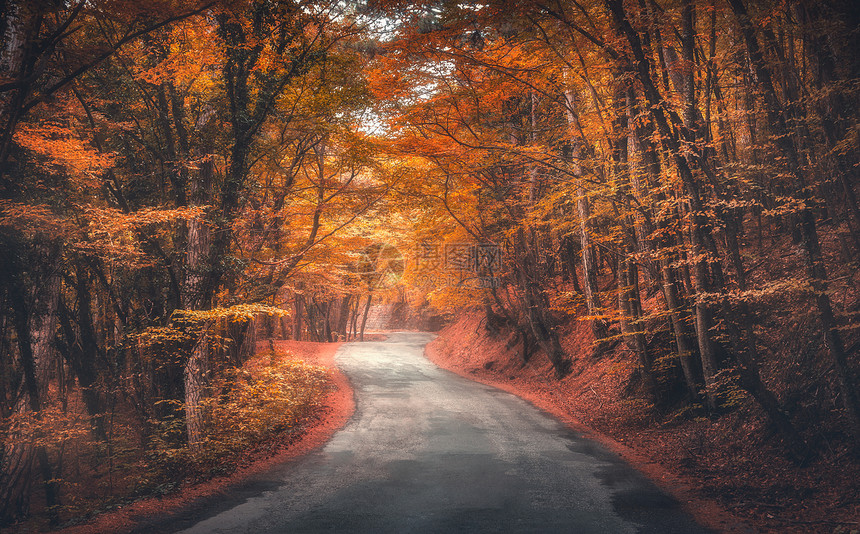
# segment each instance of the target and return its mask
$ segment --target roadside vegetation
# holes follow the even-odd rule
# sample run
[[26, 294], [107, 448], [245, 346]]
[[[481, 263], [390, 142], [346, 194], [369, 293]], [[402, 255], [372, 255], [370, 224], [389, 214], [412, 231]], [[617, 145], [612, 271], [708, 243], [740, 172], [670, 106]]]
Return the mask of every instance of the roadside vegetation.
[[63, 477], [54, 481], [66, 497], [61, 506], [35, 515], [33, 520], [10, 528], [11, 532], [27, 532], [46, 527], [51, 518], [59, 526], [75, 524], [96, 514], [111, 511], [142, 499], [167, 495], [195, 483], [233, 473], [236, 469], [267, 457], [289, 445], [325, 414], [325, 400], [334, 388], [328, 368], [306, 363], [285, 352], [262, 351], [242, 366], [224, 370], [222, 378], [212, 384], [211, 396], [201, 405], [205, 415], [202, 438], [198, 445], [190, 448], [185, 434], [183, 406], [178, 402], [162, 402], [165, 415], [154, 419], [144, 419], [124, 398], [115, 403], [104, 419], [105, 439], [98, 439], [91, 430], [83, 403], [77, 394], [70, 395], [65, 410], [49, 410], [41, 421], [10, 420], [4, 430], [24, 442], [38, 443], [62, 468]]

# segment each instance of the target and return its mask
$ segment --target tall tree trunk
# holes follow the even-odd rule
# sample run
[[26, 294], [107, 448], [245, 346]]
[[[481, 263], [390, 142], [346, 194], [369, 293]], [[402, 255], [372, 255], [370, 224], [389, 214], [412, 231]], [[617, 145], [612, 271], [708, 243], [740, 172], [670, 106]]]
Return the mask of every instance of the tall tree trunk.
[[[717, 362], [716, 353], [711, 331], [714, 326], [713, 314], [710, 303], [706, 300], [711, 288], [705, 260], [695, 259], [694, 270], [696, 293], [694, 306], [696, 333], [705, 387], [705, 395], [709, 410], [716, 410], [718, 406], [716, 397], [717, 393], [714, 381], [719, 368]], [[703, 254], [704, 247], [702, 246], [700, 229], [696, 227], [696, 223], [691, 221], [694, 226], [690, 231], [693, 255], [698, 256]]]
[[90, 294], [92, 289], [88, 283], [89, 279], [85, 267], [78, 265], [75, 285], [78, 308], [77, 312], [78, 334], [76, 335], [70, 314], [63, 299], [59, 300], [58, 318], [66, 341], [62, 347], [67, 362], [73, 371], [80, 387], [85, 406], [90, 416], [93, 430], [97, 439], [106, 442], [108, 437], [105, 427], [102, 400], [97, 384], [98, 377], [97, 358], [103, 354], [95, 332]]
[[359, 340], [364, 342], [365, 329], [371, 305], [373, 293], [368, 293], [362, 317], [359, 335]]
[[328, 300], [323, 303], [324, 310], [321, 310], [321, 316], [323, 320], [323, 340], [326, 342], [330, 342], [334, 341], [332, 335], [333, 332], [332, 327], [332, 310], [335, 308], [333, 300]]
[[[202, 439], [203, 433], [204, 413], [199, 404], [205, 397], [209, 379], [209, 331], [213, 325], [208, 323], [201, 325], [201, 333], [183, 367], [184, 400], [188, 443], [191, 448], [196, 448]], [[209, 262], [211, 247], [211, 239], [209, 228], [202, 218], [196, 218], [188, 221], [186, 247], [186, 270], [182, 294], [183, 308], [190, 310], [199, 310], [211, 307], [211, 296], [207, 283], [211, 269]], [[197, 205], [205, 204], [211, 194], [214, 170], [214, 164], [210, 156], [200, 163], [198, 180], [193, 180], [191, 184], [191, 201]]]
[[631, 351], [636, 355], [643, 381], [650, 395], [655, 396], [657, 391], [656, 382], [652, 372], [653, 363], [647, 348], [647, 344], [643, 328], [639, 302], [638, 274], [635, 263], [631, 260], [625, 246], [625, 250], [620, 250], [618, 258], [618, 295], [620, 318], [620, 328], [626, 344]]
[[245, 322], [239, 323], [240, 327], [236, 342], [236, 350], [235, 365], [240, 366], [251, 359], [256, 354], [257, 334], [257, 329], [258, 321], [256, 317], [252, 317]]
[[11, 181], [6, 176], [13, 137], [24, 112], [22, 108], [26, 100], [30, 87], [27, 77], [33, 73], [28, 72], [27, 65], [35, 62], [25, 61], [25, 53], [37, 48], [35, 42], [28, 46], [28, 40], [36, 38], [43, 15], [35, 16], [22, 12], [27, 8], [26, 3], [18, 0], [7, 0], [6, 10], [0, 10], [0, 18], [3, 24], [3, 33], [0, 38], [0, 77], [21, 82], [21, 86], [16, 90], [0, 93], [0, 146], [0, 192], [11, 189]]
[[616, 210], [621, 228], [621, 238], [618, 246], [616, 274], [618, 285], [618, 298], [619, 320], [622, 335], [628, 347], [636, 356], [644, 383], [650, 395], [656, 399], [657, 388], [652, 369], [652, 364], [643, 329], [640, 297], [639, 292], [639, 269], [632, 255], [636, 249], [637, 226], [633, 216], [628, 213], [619, 213], [619, 208], [633, 211], [633, 195], [631, 191], [631, 156], [629, 152], [631, 147], [627, 96], [628, 90], [620, 81], [617, 86], [613, 100], [613, 137], [612, 148], [618, 192], [616, 196]]
[[189, 446], [192, 450], [198, 449], [204, 437], [204, 430], [206, 413], [201, 403], [206, 397], [209, 384], [210, 363], [209, 358], [209, 331], [213, 326], [212, 322], [207, 321], [202, 327], [202, 331], [190, 354], [184, 366], [183, 382], [184, 386], [184, 403], [186, 423], [187, 438]]
[[574, 239], [568, 234], [561, 239], [561, 255], [563, 259], [564, 271], [569, 277], [575, 291], [580, 294], [583, 294], [577, 271], [578, 267], [578, 263], [574, 246]]
[[305, 302], [306, 322], [309, 337], [311, 341], [321, 341], [320, 335], [318, 331], [318, 323], [315, 303], [313, 296], [310, 300]]
[[[568, 374], [570, 369], [570, 364], [560, 343], [554, 320], [551, 315], [547, 313], [548, 303], [546, 295], [536, 279], [535, 274], [537, 270], [535, 255], [531, 249], [523, 227], [519, 226], [517, 230], [516, 265], [517, 281], [521, 291], [522, 305], [528, 324], [536, 342], [547, 356], [554, 369], [557, 378], [561, 378]], [[524, 356], [526, 350], [524, 344]]]
[[[577, 198], [576, 202], [579, 221], [582, 266], [583, 276], [583, 286], [588, 314], [593, 317], [601, 313], [602, 304], [600, 298], [596, 275], [597, 269], [593, 246], [591, 240], [590, 218], [591, 214], [589, 201], [583, 188], [579, 186], [576, 191]], [[591, 320], [592, 328], [597, 341], [607, 338], [608, 330], [605, 319], [596, 317]]]
[[296, 287], [294, 293], [294, 312], [292, 330], [292, 336], [294, 340], [301, 341], [303, 332], [303, 318], [305, 310], [305, 299], [303, 289], [303, 284], [299, 283]]
[[346, 294], [341, 297], [340, 309], [339, 310], [337, 326], [337, 331], [341, 339], [345, 341], [347, 338], [347, 332], [350, 316], [349, 312], [350, 310], [351, 294]]
[[[595, 352], [600, 353], [605, 347], [604, 341], [608, 336], [608, 324], [606, 320], [596, 316], [602, 313], [597, 280], [597, 269], [591, 237], [590, 207], [586, 192], [580, 181], [576, 186], [576, 202], [579, 221], [582, 267], [583, 271], [583, 287], [588, 313], [592, 317], [591, 324], [593, 333], [598, 344]], [[574, 132], [579, 130], [578, 119], [575, 112], [576, 98], [573, 92], [567, 91], [565, 95], [568, 126], [571, 132], [570, 137], [570, 157], [574, 176], [582, 176], [582, 171], [580, 163], [584, 155], [583, 139]]]
[[[60, 290], [60, 278], [58, 273], [49, 273], [43, 284], [35, 289], [29, 297], [25, 295], [23, 283], [17, 273], [9, 273], [14, 281], [10, 286], [10, 300], [23, 373], [24, 394], [14, 408], [17, 413], [31, 411], [38, 420], [45, 402], [50, 366], [53, 360], [53, 345], [57, 324], [57, 312]], [[6, 436], [0, 461], [0, 504], [3, 508], [2, 517], [20, 515], [27, 512], [32, 465], [35, 458], [43, 483], [46, 503], [53, 525], [57, 519], [55, 507], [60, 503], [59, 490], [54, 479], [54, 470], [44, 445], [33, 445], [44, 437], [38, 434], [31, 436]], [[6, 265], [13, 269], [17, 266]]]
[[356, 339], [358, 335], [358, 320], [361, 301], [361, 295], [357, 293], [353, 296], [355, 296], [353, 305], [351, 310], [350, 321], [350, 332], [348, 338], [349, 340]]

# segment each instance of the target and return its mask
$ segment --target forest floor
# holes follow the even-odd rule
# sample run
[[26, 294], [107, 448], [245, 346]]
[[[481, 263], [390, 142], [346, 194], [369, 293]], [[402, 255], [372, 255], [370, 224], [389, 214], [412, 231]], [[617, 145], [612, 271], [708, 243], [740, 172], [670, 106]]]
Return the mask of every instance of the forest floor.
[[623, 345], [596, 359], [591, 353], [592, 334], [584, 322], [576, 322], [563, 328], [562, 344], [572, 360], [572, 372], [562, 380], [555, 379], [547, 358], [537, 353], [525, 365], [503, 335], [493, 338], [487, 334], [481, 311], [463, 313], [427, 346], [426, 354], [435, 364], [471, 379], [507, 390], [550, 412], [586, 436], [599, 441], [633, 465], [682, 502], [700, 522], [720, 532], [805, 533], [848, 534], [860, 532], [860, 466], [841, 450], [832, 451], [800, 468], [785, 459], [755, 406], [746, 399], [732, 412], [713, 420], [684, 413], [657, 413], [653, 406], [633, 391], [634, 358], [623, 352]]
[[[162, 496], [145, 498], [112, 511], [103, 513], [90, 522], [66, 528], [60, 531], [64, 534], [93, 534], [127, 532], [139, 529], [155, 516], [164, 516], [188, 507], [194, 503], [224, 492], [257, 474], [265, 471], [275, 465], [292, 460], [322, 445], [350, 419], [354, 409], [353, 391], [347, 379], [339, 370], [333, 360], [340, 343], [323, 343], [274, 340], [275, 351], [286, 353], [292, 359], [327, 368], [335, 388], [328, 395], [321, 409], [299, 429], [292, 429], [288, 436], [279, 435], [257, 447], [242, 458], [231, 474], [206, 480], [181, 481], [178, 491]], [[269, 341], [258, 343], [258, 355], [269, 354]]]

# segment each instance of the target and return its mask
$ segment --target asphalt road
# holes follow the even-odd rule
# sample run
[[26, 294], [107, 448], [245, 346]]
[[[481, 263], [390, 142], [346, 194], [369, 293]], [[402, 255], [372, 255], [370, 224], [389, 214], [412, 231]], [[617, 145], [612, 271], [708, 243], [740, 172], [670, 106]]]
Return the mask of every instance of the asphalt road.
[[559, 422], [519, 398], [437, 368], [423, 356], [423, 347], [433, 336], [419, 333], [396, 333], [386, 341], [345, 344], [335, 358], [355, 387], [357, 406], [355, 416], [324, 448], [276, 469], [215, 502], [173, 520], [171, 529], [189, 534], [244, 533], [248, 534], [330, 532], [361, 533], [558, 532], [582, 534], [670, 533], [689, 534], [708, 532], [694, 523], [673, 500], [603, 447], [579, 437]]

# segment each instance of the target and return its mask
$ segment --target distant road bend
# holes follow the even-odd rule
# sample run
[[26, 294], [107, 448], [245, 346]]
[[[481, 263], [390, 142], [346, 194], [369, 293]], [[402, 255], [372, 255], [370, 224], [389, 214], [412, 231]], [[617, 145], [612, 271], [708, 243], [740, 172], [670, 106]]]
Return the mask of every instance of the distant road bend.
[[423, 348], [433, 335], [418, 333], [395, 333], [385, 342], [346, 343], [335, 358], [355, 387], [357, 406], [355, 416], [325, 447], [301, 459], [278, 467], [221, 499], [171, 519], [169, 530], [192, 534], [237, 533], [439, 533], [510, 532], [598, 534], [694, 534], [707, 532], [682, 511], [678, 503], [598, 444], [582, 439], [556, 420], [517, 397], [440, 369], [423, 357]]

